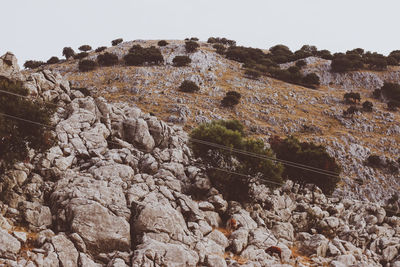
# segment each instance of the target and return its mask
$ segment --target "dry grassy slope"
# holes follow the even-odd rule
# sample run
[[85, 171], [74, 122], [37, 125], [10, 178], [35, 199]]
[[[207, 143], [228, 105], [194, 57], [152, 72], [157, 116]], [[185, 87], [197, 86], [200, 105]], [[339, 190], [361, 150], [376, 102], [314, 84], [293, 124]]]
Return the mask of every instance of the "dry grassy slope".
[[[322, 86], [317, 90], [313, 90], [265, 77], [257, 81], [244, 78], [240, 63], [228, 60], [214, 52], [210, 45], [202, 43], [200, 51], [190, 55], [192, 62], [190, 67], [177, 68], [170, 65], [174, 55], [186, 55], [183, 41], [170, 41], [169, 46], [161, 48], [166, 61], [166, 65], [153, 67], [129, 67], [122, 65], [99, 68], [93, 72], [81, 73], [77, 70], [77, 61], [73, 60], [46, 67], [58, 70], [76, 87], [87, 87], [96, 95], [103, 96], [111, 101], [127, 101], [147, 112], [151, 112], [166, 121], [180, 117], [185, 117], [184, 124], [188, 130], [206, 119], [229, 118], [239, 119], [250, 129], [254, 135], [265, 139], [269, 136], [275, 134], [283, 136], [293, 134], [304, 140], [313, 140], [330, 147], [330, 153], [335, 154], [344, 167], [344, 179], [343, 187], [352, 189], [357, 193], [364, 192], [370, 199], [388, 196], [386, 189], [398, 190], [400, 184], [398, 177], [363, 167], [362, 163], [366, 154], [356, 157], [350, 151], [350, 146], [358, 148], [355, 144], [369, 149], [373, 153], [398, 159], [400, 149], [400, 134], [387, 135], [388, 129], [394, 125], [399, 126], [400, 112], [390, 114], [386, 109], [386, 105], [370, 97], [372, 90], [363, 88], [355, 89], [362, 95], [362, 101], [368, 100], [374, 103], [375, 112], [355, 115], [353, 119], [341, 118], [342, 111], [349, 106], [342, 102], [345, 90], [337, 86]], [[225, 93], [234, 89], [242, 94], [241, 103], [233, 109], [222, 108], [219, 103]], [[145, 46], [156, 45], [157, 41], [136, 41], [123, 43], [116, 47], [110, 47], [107, 51], [117, 53], [121, 59], [134, 42]], [[193, 79], [202, 87], [199, 93], [191, 94], [179, 92], [177, 88], [184, 79]], [[351, 186], [351, 180], [360, 177], [367, 180], [363, 186]], [[312, 133], [302, 131], [304, 125], [318, 127], [320, 131]], [[95, 59], [95, 52], [89, 56]], [[391, 118], [391, 123], [384, 118]], [[177, 116], [171, 119], [171, 115]]]

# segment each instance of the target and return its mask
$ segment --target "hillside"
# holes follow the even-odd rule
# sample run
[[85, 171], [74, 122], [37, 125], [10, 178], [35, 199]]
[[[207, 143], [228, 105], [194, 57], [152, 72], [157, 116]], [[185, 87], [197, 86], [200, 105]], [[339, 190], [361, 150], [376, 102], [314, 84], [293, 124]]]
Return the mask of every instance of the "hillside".
[[[307, 65], [302, 71], [306, 73], [314, 72], [320, 77], [321, 85], [317, 91], [265, 77], [256, 80], [245, 78], [241, 64], [217, 54], [210, 44], [202, 43], [198, 52], [187, 54], [183, 41], [169, 41], [168, 45], [160, 48], [166, 63], [160, 66], [142, 67], [126, 66], [122, 63], [112, 67], [103, 67], [91, 72], [79, 72], [77, 68], [78, 60], [69, 60], [65, 63], [52, 65], [44, 68], [58, 71], [71, 82], [72, 87], [84, 87], [89, 89], [92, 95], [105, 97], [109, 101], [130, 103], [168, 122], [182, 125], [188, 131], [200, 123], [218, 119], [236, 118], [244, 123], [252, 134], [265, 140], [274, 135], [284, 136], [295, 135], [304, 140], [309, 140], [327, 146], [329, 152], [339, 160], [344, 170], [342, 190], [336, 193], [372, 201], [381, 201], [399, 190], [400, 182], [397, 174], [393, 174], [366, 166], [365, 161], [372, 154], [388, 158], [396, 162], [400, 154], [400, 113], [388, 111], [385, 103], [372, 98], [373, 90], [381, 87], [384, 81], [400, 82], [400, 67], [390, 66], [387, 71], [360, 71], [343, 74], [334, 74], [329, 71], [330, 60], [310, 57], [306, 59]], [[349, 118], [342, 113], [350, 106], [343, 101], [343, 94], [352, 91], [360, 93], [362, 101], [372, 101], [375, 111], [359, 113]], [[114, 47], [109, 47], [106, 51], [116, 54], [121, 59], [135, 43], [144, 47], [157, 46], [157, 41], [144, 41], [140, 40], [120, 44]], [[233, 109], [221, 107], [220, 102], [226, 92], [232, 90], [242, 93], [241, 103]], [[178, 91], [179, 86], [184, 79], [194, 80], [202, 89], [196, 94], [189, 94]], [[193, 62], [187, 67], [174, 67], [171, 62], [176, 55], [188, 55]], [[92, 52], [88, 58], [95, 59], [98, 53]], [[363, 185], [354, 184], [355, 179]]]
[[[256, 80], [245, 78], [241, 64], [222, 57], [208, 44], [202, 42], [198, 52], [186, 54], [183, 41], [171, 41], [161, 49], [165, 62], [162, 66], [124, 66], [100, 67], [93, 71], [79, 72], [77, 60], [70, 59], [56, 64], [45, 65], [35, 69], [20, 71], [15, 55], [8, 53], [0, 58], [0, 77], [21, 81], [28, 90], [30, 99], [50, 102], [57, 107], [51, 125], [46, 125], [59, 141], [43, 154], [31, 149], [28, 157], [0, 176], [0, 266], [112, 266], [117, 267], [206, 266], [210, 267], [263, 266], [285, 267], [290, 266], [400, 266], [400, 219], [398, 215], [400, 200], [392, 196], [399, 191], [399, 176], [385, 168], [371, 168], [364, 163], [373, 154], [393, 160], [395, 167], [399, 156], [400, 112], [388, 111], [384, 103], [371, 97], [372, 91], [389, 78], [396, 82], [400, 67], [391, 67], [385, 72], [362, 71], [344, 74], [331, 74], [326, 68], [327, 60], [307, 58], [308, 64], [302, 72], [316, 72], [321, 78], [322, 86], [315, 90], [263, 76]], [[302, 139], [325, 145], [343, 168], [341, 184], [332, 195], [326, 195], [319, 189], [309, 185], [303, 187], [288, 180], [280, 188], [271, 189], [253, 178], [249, 183], [254, 198], [250, 201], [231, 201], [214, 187], [204, 164], [194, 157], [188, 133], [201, 122], [228, 118], [238, 119], [244, 124], [249, 135], [266, 141], [273, 135], [286, 136], [292, 134]], [[350, 106], [343, 101], [343, 94], [350, 90], [361, 93], [361, 99], [373, 102], [373, 112], [359, 112], [351, 116], [343, 116], [343, 111]], [[157, 41], [133, 41], [106, 48], [121, 59], [135, 43], [146, 47], [156, 45]], [[231, 90], [242, 93], [240, 103], [234, 108], [221, 107], [220, 100]], [[200, 92], [184, 93], [177, 89], [185, 78], [200, 84]], [[189, 55], [192, 61], [188, 67], [175, 67], [170, 64], [176, 55]], [[361, 77], [373, 77], [377, 87], [372, 86]], [[99, 55], [91, 51], [88, 57], [94, 59]]]

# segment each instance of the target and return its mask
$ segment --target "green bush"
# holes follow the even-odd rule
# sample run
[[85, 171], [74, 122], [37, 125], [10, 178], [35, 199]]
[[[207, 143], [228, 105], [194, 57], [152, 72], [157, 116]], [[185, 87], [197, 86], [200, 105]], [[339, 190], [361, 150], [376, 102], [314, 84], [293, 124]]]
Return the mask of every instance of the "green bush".
[[99, 53], [102, 52], [108, 48], [106, 46], [102, 46], [97, 48], [96, 48], [95, 52]]
[[364, 111], [371, 112], [373, 111], [373, 103], [369, 101], [365, 101], [362, 105], [362, 106], [364, 110]]
[[191, 53], [195, 52], [199, 46], [199, 44], [197, 42], [193, 41], [187, 41], [186, 40], [185, 45], [186, 52]]
[[79, 53], [74, 55], [73, 58], [75, 59], [79, 59], [77, 60], [82, 59], [88, 56], [89, 54], [86, 52], [81, 52]]
[[70, 47], [64, 47], [63, 50], [62, 55], [63, 53], [63, 57], [64, 55], [66, 59], [68, 59], [74, 56], [75, 54], [74, 50]]
[[305, 66], [307, 65], [306, 61], [302, 60], [297, 60], [299, 61], [296, 61], [295, 65], [300, 69]]
[[30, 69], [34, 69], [39, 67], [45, 64], [45, 63], [41, 61], [29, 60], [25, 62], [23, 66], [25, 67], [23, 68]]
[[144, 48], [139, 45], [135, 45], [130, 48], [129, 53], [125, 56], [124, 57], [125, 64], [131, 66], [153, 65], [159, 65], [164, 62], [164, 59], [161, 53], [160, 49], [156, 48], [152, 46], [148, 48]]
[[118, 56], [114, 54], [107, 52], [103, 54], [102, 54], [97, 57], [97, 61], [100, 66], [112, 66], [118, 64]]
[[349, 107], [348, 106], [347, 111], [346, 109], [343, 113], [344, 116], [351, 116], [357, 112], [359, 111], [357, 107], [353, 105]]
[[95, 70], [97, 66], [97, 63], [95, 61], [91, 60], [80, 60], [78, 66], [79, 71], [84, 72]]
[[164, 40], [160, 40], [157, 44], [159, 45], [157, 46], [164, 46], [168, 45], [168, 42]]
[[60, 61], [58, 57], [55, 56], [51, 57], [49, 60], [48, 59], [46, 63], [49, 64], [56, 64], [60, 62], [58, 61]]
[[180, 86], [179, 89], [180, 91], [190, 93], [196, 92], [200, 90], [199, 86], [194, 82], [189, 80], [184, 80]]
[[400, 102], [396, 101], [389, 101], [387, 104], [387, 108], [391, 111], [397, 111], [397, 110], [400, 106]]
[[245, 74], [245, 77], [252, 79], [253, 79], [257, 80], [261, 75], [261, 73], [259, 71], [250, 69], [247, 69], [244, 74]]
[[359, 93], [349, 92], [344, 94], [344, 98], [347, 103], [356, 103], [360, 101], [361, 99], [361, 97]]
[[191, 59], [187, 56], [175, 56], [173, 60], [174, 67], [175, 66], [180, 67], [189, 65], [191, 63]]
[[216, 48], [216, 53], [221, 54], [219, 55], [223, 55], [225, 53], [226, 49], [224, 45], [217, 43], [218, 44], [214, 44], [213, 47], [215, 50]]
[[[210, 123], [202, 124], [191, 132], [190, 136], [192, 140], [190, 144], [195, 156], [200, 158], [208, 166], [207, 173], [214, 187], [218, 189], [224, 196], [225, 199], [229, 200], [246, 201], [251, 200], [250, 183], [254, 182], [254, 178], [258, 178], [260, 183], [264, 183], [272, 188], [278, 187], [282, 180], [282, 165], [275, 163], [270, 160], [241, 154], [234, 151], [228, 148], [243, 150], [249, 153], [254, 153], [261, 156], [274, 157], [273, 151], [267, 149], [262, 141], [248, 138], [244, 138], [243, 127], [238, 121], [214, 121]], [[229, 149], [218, 148], [196, 141], [198, 140], [208, 142], [222, 146]], [[220, 170], [225, 168], [229, 173]], [[274, 183], [267, 183], [271, 181]]]
[[383, 96], [390, 100], [400, 102], [400, 84], [393, 83], [389, 83], [385, 82], [383, 86], [381, 88], [381, 92]]
[[[2, 94], [0, 97], [0, 113], [6, 114], [11, 116], [23, 118], [25, 121], [17, 120], [0, 114], [0, 174], [6, 169], [10, 167], [17, 161], [24, 161], [28, 156], [29, 147], [39, 152], [43, 152], [52, 147], [55, 141], [51, 134], [50, 129], [44, 125], [51, 125], [51, 117], [55, 110], [55, 106], [41, 102], [35, 102], [30, 99], [8, 94]], [[28, 91], [21, 82], [14, 82], [2, 77], [0, 80], [0, 90], [6, 91], [15, 94], [28, 96]], [[33, 121], [40, 124], [29, 123], [28, 121]]]
[[303, 169], [290, 165], [285, 165], [283, 177], [291, 180], [303, 186], [306, 184], [313, 184], [317, 186], [326, 194], [331, 194], [340, 180], [339, 175], [341, 168], [336, 162], [334, 158], [327, 153], [325, 147], [313, 143], [301, 142], [296, 138], [291, 136], [283, 140], [277, 136], [270, 139], [271, 147], [276, 154], [277, 158], [294, 163], [301, 164], [317, 168], [322, 170], [318, 172]]
[[306, 75], [303, 78], [303, 83], [304, 83], [308, 85], [318, 86], [320, 85], [320, 81], [319, 76], [314, 73], [310, 73]]
[[93, 49], [92, 48], [90, 45], [83, 45], [78, 48], [78, 49], [83, 52], [87, 52]]
[[241, 94], [235, 91], [229, 91], [225, 94], [227, 95], [221, 100], [221, 105], [225, 107], [233, 107], [240, 103]]
[[207, 43], [214, 44], [222, 44], [231, 46], [235, 46], [236, 45], [236, 41], [227, 39], [228, 38], [211, 37], [209, 39], [208, 37]]
[[111, 41], [112, 46], [116, 46], [124, 41], [123, 40], [122, 38], [119, 38]]
[[195, 37], [191, 37], [190, 40], [191, 41], [199, 41], [199, 38]]
[[379, 99], [380, 98], [382, 93], [381, 94], [381, 89], [375, 89], [373, 92], [373, 97], [377, 99]]

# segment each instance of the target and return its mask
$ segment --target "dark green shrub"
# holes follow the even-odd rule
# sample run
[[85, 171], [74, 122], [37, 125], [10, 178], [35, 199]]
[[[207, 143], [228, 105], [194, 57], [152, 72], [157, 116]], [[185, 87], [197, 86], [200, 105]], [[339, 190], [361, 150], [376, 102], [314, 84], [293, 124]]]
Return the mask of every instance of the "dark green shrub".
[[231, 91], [227, 92], [225, 97], [221, 100], [221, 105], [225, 107], [233, 107], [240, 103], [241, 94], [235, 91]]
[[379, 99], [381, 96], [381, 89], [375, 89], [373, 92], [373, 97], [377, 99]]
[[296, 66], [292, 66], [287, 69], [291, 74], [296, 74], [300, 72], [300, 68]]
[[365, 101], [362, 105], [362, 106], [364, 110], [364, 111], [371, 112], [373, 111], [373, 103], [369, 101]]
[[54, 56], [52, 57], [45, 63], [50, 64], [55, 64], [60, 62], [58, 61], [60, 61], [58, 57]]
[[199, 38], [195, 37], [191, 37], [190, 40], [191, 41], [197, 41], [195, 42], [199, 41]]
[[388, 57], [390, 57], [394, 59], [398, 62], [400, 62], [400, 50], [395, 50], [391, 52]]
[[387, 62], [387, 65], [397, 66], [399, 63], [399, 62], [395, 57], [391, 56], [390, 56], [386, 58]]
[[357, 112], [359, 111], [357, 107], [352, 105], [353, 106], [351, 106], [345, 111], [343, 113], [344, 116], [351, 116]]
[[389, 101], [387, 104], [387, 108], [391, 111], [397, 111], [398, 107], [400, 107], [400, 102], [396, 101]]
[[307, 84], [308, 85], [312, 85], [316, 86], [320, 85], [320, 81], [319, 76], [314, 73], [310, 73], [306, 75], [303, 78], [303, 83]]
[[365, 63], [368, 64], [368, 69], [381, 71], [387, 69], [387, 65], [388, 65], [386, 57], [380, 54], [374, 53], [367, 53], [369, 54], [365, 54], [363, 57]]
[[76, 53], [73, 57], [75, 58], [73, 59], [79, 59], [77, 60], [82, 59], [88, 56], [89, 54], [86, 52], [81, 52], [77, 54]]
[[115, 39], [111, 41], [112, 46], [116, 46], [124, 41], [123, 40], [122, 38], [117, 38], [119, 39]]
[[24, 68], [30, 69], [34, 69], [39, 67], [45, 64], [45, 63], [41, 61], [29, 60], [25, 62], [23, 66], [24, 66]]
[[96, 48], [95, 52], [99, 53], [102, 52], [108, 48], [106, 46], [102, 46], [97, 48]]
[[344, 98], [347, 103], [356, 103], [360, 101], [361, 99], [360, 95], [359, 93], [349, 92], [351, 93], [346, 93], [344, 94]]
[[364, 67], [364, 63], [363, 59], [359, 53], [359, 52], [361, 52], [356, 49], [356, 51], [347, 51], [346, 54], [340, 53], [338, 53], [334, 54], [331, 64], [331, 70], [334, 72], [342, 72], [353, 71], [361, 69]]
[[[271, 160], [254, 157], [238, 153], [230, 149], [217, 148], [197, 141], [200, 140], [212, 143], [228, 148], [243, 150], [249, 153], [254, 153], [261, 156], [274, 157], [273, 153], [270, 149], [266, 149], [264, 143], [259, 140], [245, 138], [243, 132], [243, 128], [238, 121], [214, 121], [210, 123], [202, 124], [191, 132], [191, 147], [195, 156], [200, 158], [208, 166], [207, 173], [214, 187], [218, 189], [223, 195], [226, 200], [249, 201], [252, 197], [250, 191], [250, 184], [254, 178], [258, 178], [260, 183], [264, 183], [273, 189], [282, 183], [282, 164], [273, 163]], [[263, 180], [273, 181], [273, 183], [263, 182]], [[225, 169], [231, 172], [220, 171], [221, 169]]]
[[65, 59], [68, 59], [74, 56], [75, 54], [74, 50], [70, 47], [64, 47], [63, 50], [62, 54], [67, 58]]
[[148, 48], [144, 48], [139, 45], [134, 45], [129, 51], [129, 52], [124, 58], [125, 64], [131, 66], [152, 65], [158, 65], [164, 62], [164, 59], [161, 53], [160, 49], [156, 48], [152, 46]]
[[208, 37], [207, 43], [215, 44], [216, 43], [232, 46], [235, 46], [236, 45], [236, 41], [227, 39], [228, 38], [211, 37], [209, 39]]
[[179, 89], [180, 91], [190, 93], [196, 92], [200, 90], [199, 86], [194, 82], [189, 80], [184, 80], [180, 86]]
[[367, 165], [368, 165], [374, 168], [383, 168], [385, 164], [385, 162], [380, 156], [376, 155], [370, 155], [367, 159], [366, 161]]
[[255, 80], [259, 78], [261, 75], [261, 73], [259, 71], [250, 69], [247, 69], [245, 72], [245, 77], [252, 79], [256, 79]]
[[168, 42], [164, 40], [160, 40], [158, 43], [158, 46], [164, 46], [168, 45]]
[[400, 102], [400, 84], [392, 83], [387, 83], [385, 82], [381, 89], [381, 92], [383, 96], [390, 100]]
[[92, 48], [90, 45], [83, 45], [78, 48], [78, 49], [83, 52], [87, 52], [93, 49]]
[[[27, 159], [29, 148], [36, 149], [36, 153], [45, 151], [54, 145], [54, 138], [52, 137], [50, 129], [44, 125], [51, 125], [51, 117], [55, 110], [55, 106], [42, 102], [38, 102], [15, 95], [3, 94], [0, 97], [0, 113], [16, 117], [23, 118], [25, 121], [13, 119], [9, 117], [0, 114], [0, 175], [6, 169], [12, 166], [15, 162]], [[26, 96], [30, 93], [28, 91], [21, 82], [14, 82], [2, 77], [0, 79], [0, 90], [6, 91], [15, 94]], [[39, 124], [31, 123], [27, 121], [33, 121]], [[4, 194], [1, 198], [5, 197]]]
[[118, 64], [118, 56], [114, 54], [107, 52], [103, 54], [102, 54], [97, 57], [97, 61], [100, 66], [112, 66]]
[[78, 66], [79, 71], [84, 72], [95, 70], [97, 66], [97, 63], [95, 61], [91, 60], [80, 60]]
[[185, 46], [186, 52], [191, 53], [195, 52], [199, 46], [199, 44], [197, 42], [193, 41], [187, 41], [186, 43], [185, 41]]
[[223, 55], [225, 53], [226, 49], [224, 45], [217, 43], [218, 44], [214, 44], [213, 47], [215, 50], [216, 48], [216, 52], [221, 55]]
[[316, 52], [316, 56], [317, 56], [324, 59], [328, 60], [332, 60], [333, 58], [333, 57], [330, 51], [326, 50], [321, 50]]
[[173, 60], [173, 62], [174, 66], [175, 66], [179, 67], [186, 66], [191, 63], [191, 59], [187, 56], [175, 56]]
[[302, 60], [298, 60], [295, 64], [297, 68], [298, 67], [300, 69], [305, 66], [307, 65], [306, 61]]
[[328, 154], [324, 146], [306, 142], [301, 142], [293, 136], [291, 136], [283, 140], [278, 137], [274, 137], [270, 139], [271, 147], [276, 154], [277, 158], [294, 163], [304, 164], [321, 170], [317, 172], [303, 169], [292, 166], [286, 165], [282, 176], [291, 180], [294, 182], [304, 186], [306, 184], [313, 184], [317, 186], [326, 194], [331, 194], [334, 190], [338, 182], [340, 181], [339, 174], [341, 170], [340, 166], [336, 163], [335, 159]]

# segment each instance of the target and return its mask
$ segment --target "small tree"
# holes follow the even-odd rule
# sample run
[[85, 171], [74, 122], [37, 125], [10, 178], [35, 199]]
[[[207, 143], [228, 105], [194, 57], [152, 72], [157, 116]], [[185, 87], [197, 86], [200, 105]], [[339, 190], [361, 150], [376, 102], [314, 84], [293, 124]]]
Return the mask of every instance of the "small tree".
[[62, 55], [63, 53], [63, 57], [64, 55], [66, 59], [68, 59], [74, 56], [75, 54], [74, 50], [70, 47], [64, 47], [63, 50]]
[[190, 93], [196, 92], [200, 90], [199, 86], [194, 82], [189, 80], [184, 80], [180, 86], [179, 89], [180, 91]]
[[97, 63], [95, 61], [91, 60], [81, 60], [78, 65], [79, 70], [82, 72], [92, 71], [96, 69], [97, 65]]
[[357, 107], [352, 105], [353, 106], [351, 106], [346, 110], [343, 112], [344, 117], [345, 116], [352, 116], [354, 114], [359, 111]]
[[28, 69], [34, 69], [39, 67], [45, 64], [45, 63], [41, 61], [29, 60], [24, 63], [24, 67]]
[[346, 93], [344, 94], [344, 98], [347, 103], [355, 103], [360, 102], [361, 98], [359, 93], [349, 92], [351, 93]]
[[157, 44], [159, 45], [157, 46], [161, 46], [160, 47], [168, 45], [168, 42], [164, 40], [160, 40]]
[[123, 40], [122, 38], [117, 38], [119, 39], [112, 40], [111, 44], [113, 45], [111, 46], [116, 46], [124, 41]]
[[55, 56], [51, 57], [49, 60], [48, 59], [46, 63], [49, 64], [56, 64], [60, 62], [58, 61], [60, 61], [58, 57]]
[[93, 49], [92, 48], [90, 45], [83, 45], [78, 48], [78, 49], [83, 52], [87, 52]]
[[250, 69], [247, 69], [245, 72], [245, 77], [248, 77], [246, 78], [257, 80], [261, 75], [261, 73], [259, 71]]
[[118, 56], [114, 54], [112, 54], [108, 52], [102, 54], [97, 57], [97, 61], [100, 66], [112, 66], [117, 64], [118, 62]]
[[[191, 139], [191, 147], [196, 157], [200, 157], [204, 163], [208, 166], [207, 173], [214, 186], [229, 200], [248, 201], [251, 197], [249, 183], [254, 182], [254, 178], [258, 178], [259, 183], [263, 183], [265, 179], [274, 183], [264, 183], [272, 188], [278, 187], [282, 180], [282, 165], [278, 163], [274, 163], [270, 160], [264, 158], [261, 156], [274, 157], [273, 151], [267, 149], [262, 141], [248, 138], [245, 138], [242, 125], [237, 121], [212, 121], [214, 122], [203, 124], [193, 130], [190, 135]], [[235, 149], [259, 155], [261, 157], [253, 157], [236, 152], [230, 149]], [[222, 146], [229, 149], [217, 148], [198, 141], [199, 140]], [[221, 171], [221, 168], [231, 171], [227, 172]]]
[[221, 105], [225, 107], [233, 107], [240, 103], [241, 94], [235, 91], [231, 91], [227, 92], [225, 97], [221, 100]]
[[186, 66], [191, 63], [191, 59], [187, 56], [175, 56], [173, 60], [173, 62], [174, 66], [175, 66], [179, 67]]
[[102, 52], [108, 48], [106, 46], [102, 46], [97, 48], [96, 48], [95, 52], [99, 53]]
[[[55, 110], [55, 107], [42, 102], [35, 102], [27, 98], [20, 97], [16, 95], [4, 94], [0, 97], [0, 112], [7, 115], [0, 115], [0, 174], [6, 169], [10, 167], [17, 161], [21, 161], [27, 159], [29, 147], [39, 152], [43, 152], [50, 148], [54, 143], [54, 139], [51, 135], [50, 129], [45, 126], [51, 124], [51, 117]], [[28, 96], [28, 91], [21, 82], [14, 82], [4, 78], [0, 78], [0, 90], [6, 91], [15, 94]], [[7, 116], [8, 115], [25, 119], [23, 120], [18, 120]], [[38, 122], [32, 124], [30, 121]]]
[[193, 41], [189, 41], [185, 42], [185, 48], [188, 53], [192, 53], [196, 51], [199, 46], [199, 44], [197, 42]]
[[[317, 186], [326, 194], [331, 194], [340, 180], [339, 175], [341, 170], [340, 166], [336, 163], [335, 159], [327, 153], [325, 147], [313, 143], [301, 142], [295, 137], [291, 136], [283, 140], [276, 136], [270, 139], [271, 147], [276, 154], [277, 158], [294, 163], [290, 165], [286, 165], [283, 173], [283, 177], [287, 178], [303, 186], [306, 184], [313, 184]], [[304, 169], [296, 167], [296, 163], [313, 167], [319, 169], [319, 171], [313, 171], [309, 169]]]
[[303, 77], [303, 81], [305, 84], [317, 86], [320, 85], [320, 81], [319, 76], [314, 73], [311, 73], [307, 74], [307, 75]]
[[362, 105], [363, 109], [368, 112], [372, 112], [373, 108], [373, 103], [369, 101], [365, 101]]
[[215, 50], [216, 48], [216, 53], [221, 54], [219, 55], [223, 55], [225, 53], [226, 49], [224, 45], [217, 43], [218, 44], [214, 44], [213, 47]]
[[76, 53], [73, 57], [75, 58], [73, 59], [79, 59], [77, 60], [82, 59], [88, 56], [89, 54], [86, 52], [81, 52], [77, 54]]
[[306, 61], [304, 60], [299, 60], [294, 64], [300, 69], [305, 66], [307, 65]]

